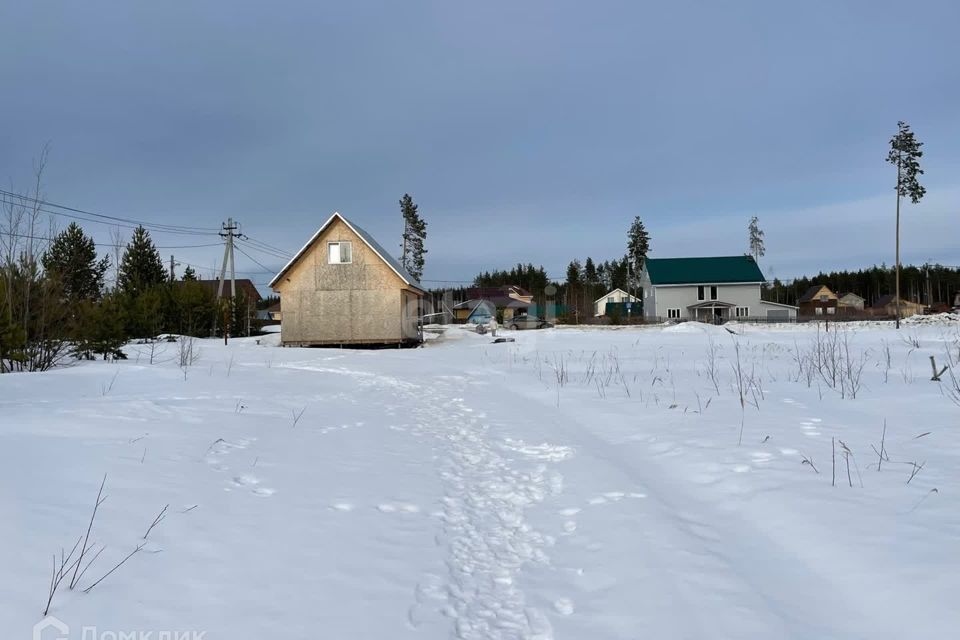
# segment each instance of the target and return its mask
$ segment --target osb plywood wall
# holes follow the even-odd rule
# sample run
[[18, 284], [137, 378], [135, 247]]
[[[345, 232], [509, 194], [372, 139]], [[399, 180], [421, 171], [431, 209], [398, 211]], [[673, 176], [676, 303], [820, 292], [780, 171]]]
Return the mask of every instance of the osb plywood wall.
[[[417, 337], [417, 295], [406, 290], [406, 283], [341, 220], [335, 219], [308, 250], [274, 287], [281, 295], [283, 307], [282, 339], [285, 344], [363, 343], [396, 342]], [[347, 241], [352, 242], [352, 262], [348, 264], [328, 264], [328, 242]]]

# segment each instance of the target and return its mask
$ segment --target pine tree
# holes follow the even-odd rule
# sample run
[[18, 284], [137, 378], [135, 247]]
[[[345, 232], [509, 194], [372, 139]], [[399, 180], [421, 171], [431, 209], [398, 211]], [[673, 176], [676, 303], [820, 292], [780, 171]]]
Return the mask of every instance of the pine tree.
[[583, 270], [579, 261], [575, 259], [569, 263], [566, 273], [567, 285], [571, 287], [576, 287], [580, 285], [583, 274]]
[[748, 229], [750, 252], [756, 262], [759, 262], [759, 258], [765, 255], [764, 236], [764, 232], [760, 229], [757, 216], [753, 216], [750, 221]]
[[586, 284], [591, 285], [596, 285], [599, 281], [597, 268], [591, 257], [587, 257], [584, 264], [583, 274]]
[[650, 237], [645, 229], [644, 225], [639, 216], [636, 216], [632, 224], [628, 233], [627, 254], [631, 285], [638, 277], [643, 268], [643, 264], [650, 250]]
[[413, 201], [409, 194], [405, 194], [399, 202], [404, 220], [403, 245], [401, 264], [417, 281], [422, 277], [424, 266], [424, 255], [427, 251], [424, 244], [427, 234], [426, 230], [427, 224], [418, 214], [418, 207]]
[[152, 287], [167, 281], [167, 272], [163, 264], [162, 259], [149, 234], [141, 225], [135, 229], [132, 239], [127, 246], [121, 261], [118, 280], [118, 290], [136, 297]]
[[580, 261], [575, 259], [568, 265], [566, 273], [566, 301], [569, 310], [574, 312], [575, 318], [579, 319], [580, 306], [580, 301], [582, 289], [583, 270]]
[[919, 160], [923, 155], [922, 147], [923, 143], [917, 141], [909, 126], [901, 120], [898, 124], [898, 132], [890, 140], [890, 150], [887, 157], [887, 162], [897, 166], [897, 176], [896, 191], [897, 195], [896, 210], [896, 260], [895, 291], [897, 312], [896, 316], [896, 328], [900, 327], [900, 205], [901, 198], [909, 196], [913, 204], [917, 204], [923, 197], [927, 190], [918, 182], [918, 176], [924, 173], [919, 164]]
[[85, 235], [81, 227], [73, 221], [68, 227], [54, 238], [48, 250], [42, 257], [42, 264], [47, 274], [58, 279], [66, 297], [75, 301], [83, 299], [95, 300], [100, 298], [106, 272], [109, 267], [109, 258], [105, 256], [101, 260], [97, 260], [96, 246], [92, 238]]
[[195, 271], [192, 267], [188, 265], [185, 270], [182, 277], [182, 281], [197, 281], [198, 279]]

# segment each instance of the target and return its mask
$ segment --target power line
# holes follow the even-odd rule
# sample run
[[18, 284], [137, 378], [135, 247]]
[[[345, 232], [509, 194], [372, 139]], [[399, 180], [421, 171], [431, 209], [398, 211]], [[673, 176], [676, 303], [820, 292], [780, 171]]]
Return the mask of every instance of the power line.
[[[150, 231], [157, 233], [169, 233], [187, 235], [197, 235], [201, 236], [210, 235], [216, 235], [212, 232], [207, 232], [180, 230], [169, 228], [163, 228], [162, 226], [150, 224], [139, 224], [135, 225], [89, 218], [60, 211], [55, 211], [39, 206], [35, 210], [48, 214], [86, 222], [130, 229], [135, 229], [141, 226]], [[0, 203], [16, 206], [25, 207], [24, 203], [16, 202], [11, 202], [0, 195]]]
[[[53, 242], [55, 239], [45, 236], [38, 236], [26, 234], [20, 234], [4, 231], [0, 231], [0, 235], [25, 239], [38, 240]], [[156, 245], [155, 248], [160, 249], [175, 249], [198, 248], [206, 247], [221, 246], [221, 243], [209, 243], [205, 244], [185, 245]], [[122, 248], [128, 246], [124, 244], [117, 244], [98, 242], [94, 240], [94, 244], [99, 247]]]
[[238, 246], [235, 245], [234, 247], [236, 250], [262, 268], [266, 270], [266, 271], [262, 273], [275, 273], [275, 270], [272, 270], [267, 267], [245, 252]]
[[251, 243], [245, 235], [237, 239], [244, 242], [248, 249], [261, 253], [268, 256], [285, 260], [289, 260], [291, 257], [290, 255], [279, 251], [269, 250], [257, 245]]
[[171, 225], [160, 223], [151, 223], [129, 218], [101, 214], [63, 205], [40, 199], [0, 189], [0, 195], [16, 198], [22, 202], [18, 203], [7, 203], [23, 206], [22, 201], [30, 202], [35, 205], [46, 206], [79, 214], [142, 226], [152, 226], [165, 229], [169, 231], [213, 233], [217, 233], [218, 229], [177, 225]]
[[[181, 266], [189, 266], [198, 269], [211, 272], [216, 274], [219, 268], [215, 266], [205, 266], [192, 263], [181, 262]], [[237, 274], [244, 275], [262, 275], [267, 273], [272, 274], [276, 273], [272, 269], [267, 271], [236, 271]]]
[[242, 238], [246, 242], [255, 246], [259, 245], [259, 246], [288, 258], [292, 257], [293, 254], [282, 249], [280, 249], [274, 246], [244, 234]]

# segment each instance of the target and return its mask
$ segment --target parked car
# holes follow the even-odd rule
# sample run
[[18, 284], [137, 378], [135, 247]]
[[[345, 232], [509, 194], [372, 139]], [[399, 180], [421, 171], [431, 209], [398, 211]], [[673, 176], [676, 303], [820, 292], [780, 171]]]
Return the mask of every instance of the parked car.
[[542, 318], [525, 314], [520, 314], [505, 322], [506, 327], [512, 330], [551, 328], [553, 325]]

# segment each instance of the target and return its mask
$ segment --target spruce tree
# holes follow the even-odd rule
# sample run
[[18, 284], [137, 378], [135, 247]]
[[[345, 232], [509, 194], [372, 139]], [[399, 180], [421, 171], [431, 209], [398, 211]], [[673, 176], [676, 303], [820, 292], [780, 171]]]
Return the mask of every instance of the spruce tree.
[[760, 229], [757, 216], [753, 216], [749, 224], [748, 229], [750, 252], [756, 262], [759, 262], [759, 258], [765, 255], [764, 236], [764, 232]]
[[182, 277], [182, 281], [197, 281], [198, 279], [195, 271], [192, 267], [188, 265], [185, 270]]
[[403, 245], [401, 264], [417, 281], [422, 277], [424, 266], [424, 255], [427, 251], [424, 245], [427, 234], [426, 230], [427, 224], [418, 214], [418, 207], [413, 201], [409, 194], [405, 194], [399, 201], [404, 222]]
[[895, 272], [896, 328], [900, 328], [900, 199], [909, 196], [913, 204], [917, 204], [923, 197], [927, 190], [918, 182], [918, 176], [924, 173], [919, 164], [919, 160], [923, 155], [922, 147], [923, 143], [917, 141], [908, 124], [900, 120], [898, 124], [898, 132], [890, 140], [890, 150], [887, 157], [887, 162], [896, 166], [897, 172], [896, 195], [896, 267]]
[[82, 229], [76, 222], [72, 222], [68, 227], [54, 238], [48, 250], [42, 257], [42, 263], [46, 273], [59, 281], [66, 297], [74, 301], [85, 299], [96, 300], [100, 298], [104, 281], [104, 276], [109, 266], [109, 258], [105, 256], [98, 261], [95, 243], [92, 238], [85, 235]]
[[581, 304], [582, 291], [583, 270], [580, 261], [575, 259], [569, 263], [566, 273], [566, 302], [568, 306], [568, 312], [572, 312], [578, 323]]
[[155, 286], [167, 281], [167, 274], [162, 259], [149, 234], [142, 226], [138, 226], [134, 231], [132, 239], [127, 245], [120, 264], [118, 283], [118, 289], [124, 293], [135, 297]]
[[639, 216], [636, 216], [632, 224], [628, 233], [627, 252], [630, 286], [633, 286], [637, 279], [650, 249], [650, 237], [645, 229], [644, 225]]
[[594, 285], [598, 283], [599, 279], [596, 265], [595, 264], [591, 257], [587, 257], [584, 264], [583, 274], [586, 284], [590, 285]]

